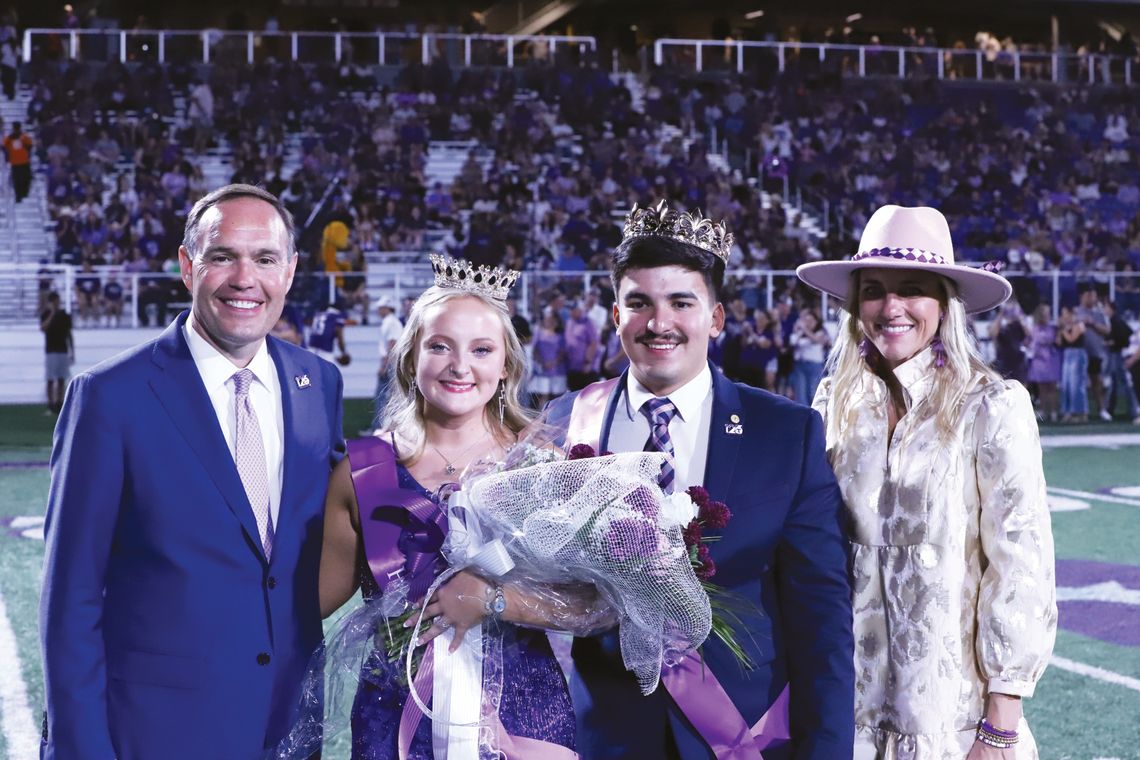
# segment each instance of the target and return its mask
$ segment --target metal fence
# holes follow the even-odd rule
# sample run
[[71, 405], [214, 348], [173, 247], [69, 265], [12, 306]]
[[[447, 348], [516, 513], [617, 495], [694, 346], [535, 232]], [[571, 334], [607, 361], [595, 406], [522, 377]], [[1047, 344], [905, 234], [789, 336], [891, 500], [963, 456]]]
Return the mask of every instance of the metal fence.
[[216, 62], [256, 64], [270, 59], [315, 64], [406, 65], [418, 62], [426, 65], [442, 57], [455, 66], [515, 66], [517, 62], [551, 59], [569, 49], [580, 55], [597, 51], [593, 36], [370, 32], [293, 32], [198, 30], [129, 30], [30, 28], [24, 32], [22, 53], [25, 64], [35, 60], [61, 60], [105, 62], [206, 63]]
[[1003, 51], [991, 57], [981, 50], [863, 45], [664, 38], [654, 42], [654, 61], [656, 65], [695, 71], [733, 71], [740, 73], [757, 68], [784, 72], [790, 65], [802, 69], [829, 71], [853, 77], [884, 76], [899, 78], [930, 78], [975, 81], [1035, 81], [1040, 82], [1133, 85], [1140, 59], [1091, 53], [1071, 54], [1052, 52]]
[[[1076, 303], [1079, 290], [1091, 283], [1129, 319], [1140, 319], [1140, 273], [1087, 271], [1073, 272], [1053, 271], [1036, 274], [1008, 273], [1018, 301], [1028, 313], [1041, 304], [1048, 304], [1055, 319], [1062, 305]], [[112, 277], [123, 286], [122, 325], [135, 327], [186, 306], [190, 300], [176, 273], [126, 272], [119, 267], [95, 267], [101, 285]], [[608, 271], [565, 272], [557, 271], [525, 271], [512, 292], [521, 314], [536, 315], [556, 291], [573, 298], [593, 287], [599, 279], [609, 280]], [[74, 313], [78, 304], [77, 276], [83, 276], [80, 268], [64, 265], [48, 266], [0, 265], [0, 288], [13, 281], [21, 285], [24, 292], [59, 292], [65, 308]], [[731, 270], [726, 273], [726, 289], [741, 294], [749, 308], [772, 308], [780, 298], [791, 292], [798, 282], [792, 270]], [[375, 265], [368, 267], [366, 288], [372, 302], [381, 296], [390, 296], [397, 302], [416, 297], [433, 282], [430, 266], [402, 264], [398, 265]], [[291, 297], [315, 306], [334, 302], [338, 296], [336, 281], [343, 273], [298, 274]], [[829, 319], [834, 319], [839, 304], [823, 295], [820, 306]], [[26, 321], [36, 316], [30, 302], [17, 318]]]

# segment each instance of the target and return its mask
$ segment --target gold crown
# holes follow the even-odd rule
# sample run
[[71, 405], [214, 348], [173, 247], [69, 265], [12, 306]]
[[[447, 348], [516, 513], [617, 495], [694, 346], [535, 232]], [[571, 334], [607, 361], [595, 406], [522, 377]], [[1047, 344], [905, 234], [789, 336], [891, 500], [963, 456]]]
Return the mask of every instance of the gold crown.
[[623, 231], [623, 241], [644, 236], [658, 236], [672, 238], [681, 242], [698, 247], [715, 255], [727, 265], [735, 239], [723, 222], [716, 223], [695, 213], [679, 213], [669, 209], [665, 200], [660, 200], [656, 206], [640, 208], [635, 204], [626, 220]]
[[491, 268], [484, 265], [476, 266], [463, 259], [455, 259], [439, 254], [429, 254], [435, 280], [435, 286], [482, 293], [498, 300], [506, 300], [509, 290], [520, 276], [520, 272], [498, 268]]

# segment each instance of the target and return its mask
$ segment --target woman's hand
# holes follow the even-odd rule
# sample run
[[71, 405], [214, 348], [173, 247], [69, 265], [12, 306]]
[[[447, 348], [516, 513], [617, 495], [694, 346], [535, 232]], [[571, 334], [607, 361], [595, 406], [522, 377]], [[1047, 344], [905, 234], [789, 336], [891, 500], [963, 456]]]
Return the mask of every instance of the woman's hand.
[[1015, 756], [1015, 748], [1001, 749], [989, 746], [976, 739], [967, 756], [966, 760], [1014, 760]]
[[[987, 698], [985, 714], [986, 719], [991, 726], [1008, 731], [1016, 731], [1020, 723], [1022, 715], [1022, 705], [1020, 697], [991, 691]], [[967, 760], [1013, 760], [1015, 753], [1015, 748], [1001, 749], [990, 746], [976, 739], [967, 756]]]
[[[454, 628], [454, 635], [448, 651], [453, 653], [459, 648], [467, 631], [480, 624], [487, 615], [487, 602], [494, 594], [494, 586], [468, 569], [459, 572], [438, 589], [429, 601], [424, 611], [424, 617], [432, 620], [432, 626], [421, 634], [416, 644], [423, 645], [437, 637], [449, 628]], [[413, 625], [418, 616], [414, 616], [409, 622]]]

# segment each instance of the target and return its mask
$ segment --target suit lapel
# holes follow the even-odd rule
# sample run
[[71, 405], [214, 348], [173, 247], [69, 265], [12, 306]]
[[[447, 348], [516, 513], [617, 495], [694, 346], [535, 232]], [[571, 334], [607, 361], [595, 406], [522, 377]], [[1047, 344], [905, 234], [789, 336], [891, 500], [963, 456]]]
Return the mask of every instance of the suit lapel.
[[728, 489], [733, 480], [738, 455], [743, 439], [743, 432], [747, 423], [737, 387], [716, 368], [712, 366], [713, 388], [713, 403], [710, 421], [708, 452], [704, 482], [706, 488], [714, 499], [725, 501], [728, 495]]
[[312, 462], [305, 462], [303, 423], [310, 415], [306, 414], [306, 405], [323, 400], [320, 389], [315, 384], [321, 379], [315, 361], [311, 364], [294, 361], [282, 351], [275, 338], [267, 338], [269, 351], [277, 370], [283, 414], [283, 467], [281, 497], [277, 527], [276, 540], [280, 541], [298, 528], [298, 519], [293, 509], [298, 500], [293, 495], [303, 484], [300, 479], [313, 474]]
[[260, 553], [259, 532], [247, 497], [210, 400], [181, 331], [187, 317], [184, 312], [160, 336], [155, 344], [153, 359], [159, 370], [151, 379], [150, 385], [174, 423], [198, 458], [203, 468], [221, 493], [229, 509], [240, 523], [247, 536]]
[[607, 404], [605, 414], [603, 420], [601, 434], [599, 440], [599, 453], [603, 451], [609, 450], [609, 440], [612, 423], [616, 412], [619, 400], [622, 398], [624, 390], [628, 381], [628, 375], [629, 369], [627, 368], [622, 374], [619, 381], [614, 387]]

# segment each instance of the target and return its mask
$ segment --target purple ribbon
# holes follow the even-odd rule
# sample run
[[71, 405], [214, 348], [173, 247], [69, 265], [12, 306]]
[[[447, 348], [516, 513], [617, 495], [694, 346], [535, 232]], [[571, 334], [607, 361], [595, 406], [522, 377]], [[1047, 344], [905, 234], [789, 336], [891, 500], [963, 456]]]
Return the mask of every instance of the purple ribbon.
[[785, 743], [790, 740], [788, 707], [789, 693], [787, 686], [756, 724], [749, 726], [723, 687], [695, 652], [690, 652], [679, 664], [662, 669], [662, 683], [682, 712], [709, 746], [717, 760], [754, 760], [761, 756], [762, 750]]
[[356, 493], [363, 541], [369, 568], [382, 594], [395, 578], [402, 578], [409, 584], [408, 601], [415, 601], [424, 596], [434, 578], [448, 566], [440, 551], [447, 531], [446, 517], [439, 506], [418, 492], [398, 487], [395, 450], [388, 442], [378, 438], [349, 440], [348, 448], [353, 485]]

